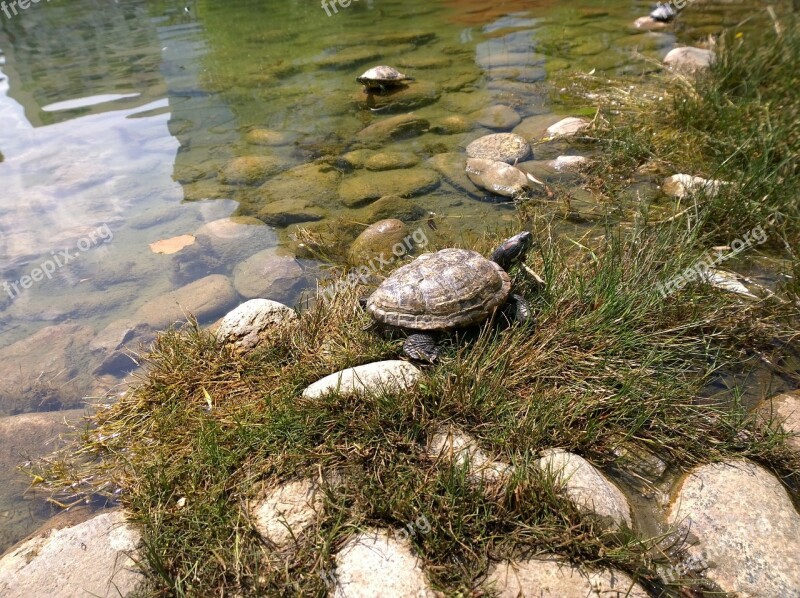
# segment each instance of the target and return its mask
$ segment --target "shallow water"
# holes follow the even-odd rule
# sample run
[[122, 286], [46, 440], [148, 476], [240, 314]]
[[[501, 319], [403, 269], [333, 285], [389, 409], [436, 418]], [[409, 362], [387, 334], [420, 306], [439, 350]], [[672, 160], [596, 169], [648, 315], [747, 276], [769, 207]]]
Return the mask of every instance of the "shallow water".
[[[694, 20], [688, 16], [677, 29], [648, 33], [635, 32], [629, 24], [650, 9], [648, 2], [521, 2], [355, 0], [329, 17], [319, 4], [290, 1], [270, 4], [239, 0], [220, 2], [102, 2], [78, 0], [68, 3], [36, 4], [10, 18], [0, 16], [0, 284], [0, 351], [20, 347], [19, 368], [0, 370], [0, 415], [80, 406], [82, 396], [101, 393], [118, 381], [106, 371], [92, 376], [103, 355], [91, 338], [131, 319], [148, 300], [214, 273], [231, 278], [236, 265], [259, 250], [301, 258], [288, 281], [267, 290], [266, 297], [292, 303], [316, 283], [320, 266], [295, 238], [299, 226], [309, 226], [345, 244], [364, 226], [364, 185], [401, 190], [421, 206], [436, 228], [425, 227], [426, 235], [447, 241], [514, 227], [515, 207], [463, 192], [433, 167], [432, 157], [462, 153], [468, 141], [493, 131], [476, 123], [482, 110], [495, 105], [509, 106], [523, 119], [540, 115], [594, 115], [594, 107], [567, 103], [560, 92], [578, 72], [633, 77], [650, 71], [678, 39], [687, 42], [740, 19], [747, 9], [733, 4], [706, 7]], [[0, 493], [0, 549], [22, 536], [49, 512], [39, 502], [20, 498], [24, 484]], [[416, 79], [406, 90], [375, 111], [354, 78], [370, 65], [393, 63]], [[230, 215], [258, 216], [279, 226], [241, 227], [168, 256], [151, 252], [149, 243], [190, 233]], [[365, 126], [411, 110], [431, 124], [428, 132], [349, 155], [367, 145], [357, 135]], [[234, 157], [263, 157], [275, 175], [235, 184], [227, 170]], [[382, 151], [402, 152], [410, 166], [385, 175], [352, 166]], [[585, 153], [590, 148], [558, 142], [535, 145], [533, 170], [562, 153]], [[588, 193], [574, 188], [574, 209], [600, 217], [607, 210]], [[60, 329], [35, 346], [37, 355], [24, 357], [25, 343], [46, 327], [77, 323], [80, 328]], [[15, 456], [44, 449], [34, 445], [2, 447], [9, 457], [0, 466], [9, 470]], [[277, 146], [252, 143], [254, 128], [281, 133]], [[579, 234], [592, 226], [592, 218], [558, 225], [563, 234]], [[455, 115], [473, 129], [447, 134], [441, 124]], [[276, 175], [310, 164], [289, 184]], [[563, 206], [542, 202], [543, 213], [562, 211]], [[3, 390], [11, 371], [21, 377]], [[222, 314], [209, 310], [208, 321]]]

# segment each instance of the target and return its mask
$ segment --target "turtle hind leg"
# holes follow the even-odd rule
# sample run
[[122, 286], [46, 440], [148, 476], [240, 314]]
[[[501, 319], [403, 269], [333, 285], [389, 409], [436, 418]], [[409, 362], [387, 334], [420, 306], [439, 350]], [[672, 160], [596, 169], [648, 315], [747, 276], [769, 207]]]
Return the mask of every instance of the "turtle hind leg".
[[408, 336], [405, 340], [403, 346], [404, 353], [413, 360], [435, 363], [439, 359], [440, 351], [435, 339], [431, 334], [416, 333]]

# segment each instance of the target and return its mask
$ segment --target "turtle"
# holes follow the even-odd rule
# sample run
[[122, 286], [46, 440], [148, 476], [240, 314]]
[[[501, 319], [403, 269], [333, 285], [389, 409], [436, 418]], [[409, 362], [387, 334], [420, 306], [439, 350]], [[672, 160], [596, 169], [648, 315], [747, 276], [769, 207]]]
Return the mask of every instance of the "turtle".
[[421, 255], [412, 262], [397, 269], [366, 299], [365, 306], [370, 315], [381, 325], [408, 333], [403, 345], [404, 354], [415, 360], [434, 363], [440, 355], [434, 334], [479, 324], [501, 309], [509, 320], [524, 322], [532, 318], [527, 301], [519, 295], [512, 293], [512, 282], [507, 270], [514, 262], [521, 259], [532, 245], [533, 239], [531, 232], [524, 231], [508, 239], [495, 249], [488, 259], [473, 250], [450, 248]]
[[393, 87], [401, 85], [406, 81], [413, 80], [413, 78], [408, 76], [389, 66], [381, 65], [368, 69], [355, 80], [365, 86], [366, 91], [377, 89], [384, 91], [389, 87]]
[[649, 15], [653, 20], [661, 22], [670, 22], [677, 16], [678, 12], [671, 4], [665, 4], [659, 3], [653, 11]]

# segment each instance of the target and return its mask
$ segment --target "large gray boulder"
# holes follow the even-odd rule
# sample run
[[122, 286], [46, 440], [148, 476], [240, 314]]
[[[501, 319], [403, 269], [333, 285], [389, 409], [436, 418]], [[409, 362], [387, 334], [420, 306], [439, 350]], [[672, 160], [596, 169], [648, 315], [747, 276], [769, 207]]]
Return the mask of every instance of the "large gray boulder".
[[119, 510], [100, 514], [80, 524], [37, 534], [0, 557], [0, 594], [5, 598], [43, 598], [110, 597], [126, 596], [134, 592], [143, 579], [131, 557], [139, 544], [141, 535], [131, 524], [127, 523], [123, 512]]
[[619, 571], [608, 569], [593, 570], [577, 566], [564, 559], [553, 556], [544, 556], [520, 562], [500, 562], [490, 570], [486, 583], [488, 587], [494, 590], [499, 598], [649, 598], [649, 594], [627, 574]]
[[310, 399], [318, 398], [329, 392], [336, 391], [343, 395], [350, 395], [387, 390], [399, 390], [411, 388], [416, 384], [421, 374], [420, 370], [408, 362], [399, 360], [387, 360], [349, 368], [325, 377], [306, 388], [302, 394], [303, 398]]
[[688, 559], [707, 568], [704, 574], [724, 591], [733, 593], [742, 598], [783, 598], [800, 595], [800, 518], [786, 490], [778, 479], [765, 469], [749, 461], [730, 461], [698, 467], [683, 479], [676, 489], [668, 514], [669, 523], [687, 530], [698, 541], [687, 547]]
[[552, 474], [557, 484], [576, 506], [583, 512], [610, 523], [613, 528], [632, 527], [630, 507], [624, 494], [598, 470], [582, 457], [559, 449], [549, 449], [536, 464], [545, 471]]

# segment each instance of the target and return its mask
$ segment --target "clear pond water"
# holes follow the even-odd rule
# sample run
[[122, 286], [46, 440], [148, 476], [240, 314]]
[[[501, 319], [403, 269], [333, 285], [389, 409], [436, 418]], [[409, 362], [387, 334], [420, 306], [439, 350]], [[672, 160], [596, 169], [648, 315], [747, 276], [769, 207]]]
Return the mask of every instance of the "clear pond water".
[[[283, 274], [260, 294], [292, 304], [314, 286], [324, 267], [298, 238], [298, 228], [308, 227], [335, 245], [346, 246], [363, 227], [375, 196], [396, 193], [409, 197], [392, 207], [422, 209], [426, 233], [443, 241], [462, 240], [515, 226], [516, 208], [465, 189], [457, 175], [467, 142], [485, 134], [527, 125], [529, 132], [560, 115], [594, 115], [594, 106], [569, 104], [561, 92], [579, 72], [634, 77], [648, 72], [678, 40], [698, 39], [740, 19], [746, 7], [709, 5], [675, 29], [639, 33], [629, 25], [652, 8], [648, 2], [417, 0], [356, 0], [330, 14], [317, 2], [75, 0], [34, 4], [10, 17], [0, 13], [0, 288], [0, 416], [7, 425], [0, 440], [0, 546], [9, 546], [51, 513], [46, 503], [23, 494], [28, 482], [12, 468], [29, 454], [43, 453], [45, 436], [27, 423], [24, 434], [13, 423], [19, 414], [81, 407], [83, 396], [98, 396], [121, 381], [114, 367], [100, 367], [118, 330], [153, 312], [151, 300], [211, 275], [234, 283], [238, 265], [256, 252], [282, 257]], [[353, 79], [374, 64], [393, 64], [416, 79], [405, 90], [388, 98], [369, 99]], [[365, 127], [411, 111], [429, 124], [424, 131], [379, 142], [358, 135]], [[576, 186], [570, 209], [598, 217], [558, 221], [561, 234], [582, 234], [607, 213], [602, 201]], [[552, 176], [544, 162], [564, 153], [586, 153], [592, 148], [562, 143], [535, 144], [531, 171]], [[194, 235], [195, 243], [173, 254], [155, 253], [149, 244], [183, 235]], [[489, 123], [483, 111], [500, 105], [514, 110], [506, 123]], [[230, 302], [221, 301], [203, 312], [212, 321]], [[231, 227], [218, 221], [232, 216], [250, 217]], [[542, 202], [541, 211], [558, 213], [564, 206]], [[136, 330], [124, 339], [133, 342], [147, 337]], [[234, 300], [248, 298], [237, 283]], [[40, 430], [52, 430], [53, 417]]]

